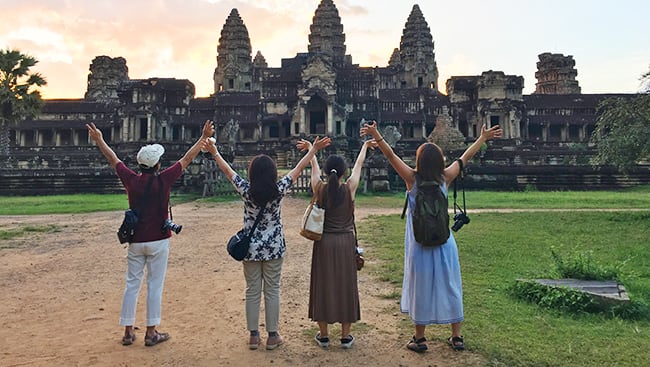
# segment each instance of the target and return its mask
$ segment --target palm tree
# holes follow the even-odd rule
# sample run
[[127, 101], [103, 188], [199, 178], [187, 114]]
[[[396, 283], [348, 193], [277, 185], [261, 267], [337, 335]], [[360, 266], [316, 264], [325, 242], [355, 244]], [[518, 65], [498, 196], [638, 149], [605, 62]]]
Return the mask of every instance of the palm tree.
[[15, 123], [26, 118], [32, 117], [39, 113], [43, 105], [43, 102], [39, 91], [33, 88], [46, 85], [45, 79], [38, 73], [30, 73], [29, 69], [38, 63], [35, 58], [15, 50], [10, 50], [0, 50], [0, 155], [9, 155], [9, 128], [10, 124]]

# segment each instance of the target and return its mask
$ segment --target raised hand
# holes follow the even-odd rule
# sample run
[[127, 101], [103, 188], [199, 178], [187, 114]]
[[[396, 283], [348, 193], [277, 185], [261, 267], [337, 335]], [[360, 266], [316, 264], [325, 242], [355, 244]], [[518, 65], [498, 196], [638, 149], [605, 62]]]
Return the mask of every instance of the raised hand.
[[366, 140], [364, 143], [364, 144], [366, 147], [367, 148], [373, 149], [377, 147], [378, 145], [378, 143], [373, 139], [369, 140]]
[[360, 136], [364, 136], [369, 135], [373, 137], [376, 140], [380, 138], [380, 136], [379, 132], [377, 128], [377, 122], [373, 121], [371, 124], [365, 123], [363, 127], [361, 127], [360, 132]]
[[97, 142], [102, 140], [103, 138], [101, 130], [98, 129], [95, 124], [91, 122], [90, 124], [86, 124], [89, 133], [89, 137], [94, 141]]
[[322, 139], [318, 137], [316, 137], [315, 141], [314, 139], [313, 147], [317, 148], [315, 149], [317, 150], [321, 150], [325, 148], [331, 144], [331, 139], [328, 137], [323, 137]]
[[206, 138], [211, 137], [214, 135], [215, 128], [214, 130], [214, 124], [211, 120], [207, 120], [204, 124], [202, 131], [202, 138]]
[[307, 151], [311, 149], [312, 145], [312, 143], [307, 140], [303, 139], [301, 139], [296, 143], [296, 147], [301, 151]]
[[485, 138], [486, 141], [502, 137], [503, 131], [500, 127], [499, 125], [492, 126], [490, 129], [487, 129], [485, 124], [483, 124], [481, 130], [481, 137]]

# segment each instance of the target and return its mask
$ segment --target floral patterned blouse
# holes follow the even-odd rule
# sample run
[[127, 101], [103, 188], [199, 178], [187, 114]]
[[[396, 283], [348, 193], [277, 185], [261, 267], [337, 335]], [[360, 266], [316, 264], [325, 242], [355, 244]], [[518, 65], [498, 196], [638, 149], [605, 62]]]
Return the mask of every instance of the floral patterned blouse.
[[[279, 194], [278, 198], [273, 201], [268, 203], [264, 209], [264, 214], [251, 238], [251, 242], [249, 251], [243, 261], [266, 261], [284, 257], [286, 247], [281, 216], [281, 201], [292, 185], [293, 181], [289, 174], [278, 181], [277, 186]], [[260, 209], [252, 200], [249, 194], [249, 190], [250, 186], [249, 182], [237, 174], [235, 174], [232, 181], [236, 190], [241, 196], [244, 202], [244, 228], [248, 230], [252, 227], [258, 214]]]

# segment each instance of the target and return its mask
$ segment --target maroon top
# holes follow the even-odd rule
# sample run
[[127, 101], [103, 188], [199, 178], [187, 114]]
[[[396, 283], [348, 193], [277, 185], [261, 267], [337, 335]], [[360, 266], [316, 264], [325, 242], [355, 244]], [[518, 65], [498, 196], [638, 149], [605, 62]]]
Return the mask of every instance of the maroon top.
[[[140, 204], [141, 209], [138, 222], [133, 240], [133, 242], [146, 242], [155, 241], [171, 237], [171, 230], [162, 231], [164, 220], [168, 218], [169, 197], [173, 183], [181, 176], [183, 171], [179, 161], [159, 173], [160, 178], [154, 178], [149, 193], [146, 197], [144, 203], [139, 204], [141, 201], [148, 182], [151, 177], [150, 173], [137, 174], [120, 161], [115, 168], [118, 176], [124, 185], [127, 192], [130, 208], [134, 209]], [[160, 186], [162, 183], [162, 190]]]

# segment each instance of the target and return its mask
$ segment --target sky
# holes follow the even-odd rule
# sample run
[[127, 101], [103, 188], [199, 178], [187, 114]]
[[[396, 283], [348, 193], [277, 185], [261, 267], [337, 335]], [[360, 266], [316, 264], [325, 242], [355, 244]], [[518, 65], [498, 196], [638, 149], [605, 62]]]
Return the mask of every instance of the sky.
[[[480, 75], [484, 71], [493, 70], [524, 77], [524, 95], [535, 91], [535, 72], [539, 54], [549, 52], [573, 56], [578, 72], [577, 79], [584, 93], [635, 93], [640, 89], [640, 76], [650, 70], [650, 0], [458, 0], [454, 1], [426, 0], [334, 0], [344, 28], [346, 52], [358, 66], [385, 67], [394, 49], [398, 47], [406, 21], [414, 5], [419, 6], [432, 33], [441, 89], [445, 94], [444, 83], [452, 76]], [[282, 59], [307, 51], [309, 29], [319, 0], [0, 0], [0, 49], [16, 49], [40, 61], [32, 70], [43, 74], [49, 84], [39, 89], [44, 98], [84, 98], [90, 64], [95, 56], [125, 57], [131, 79], [143, 79], [153, 77], [187, 79], [194, 83], [197, 97], [206, 97], [214, 92], [212, 77], [215, 68], [219, 36], [226, 19], [233, 8], [237, 9], [248, 30], [254, 55], [260, 50], [270, 67], [279, 67]]]

